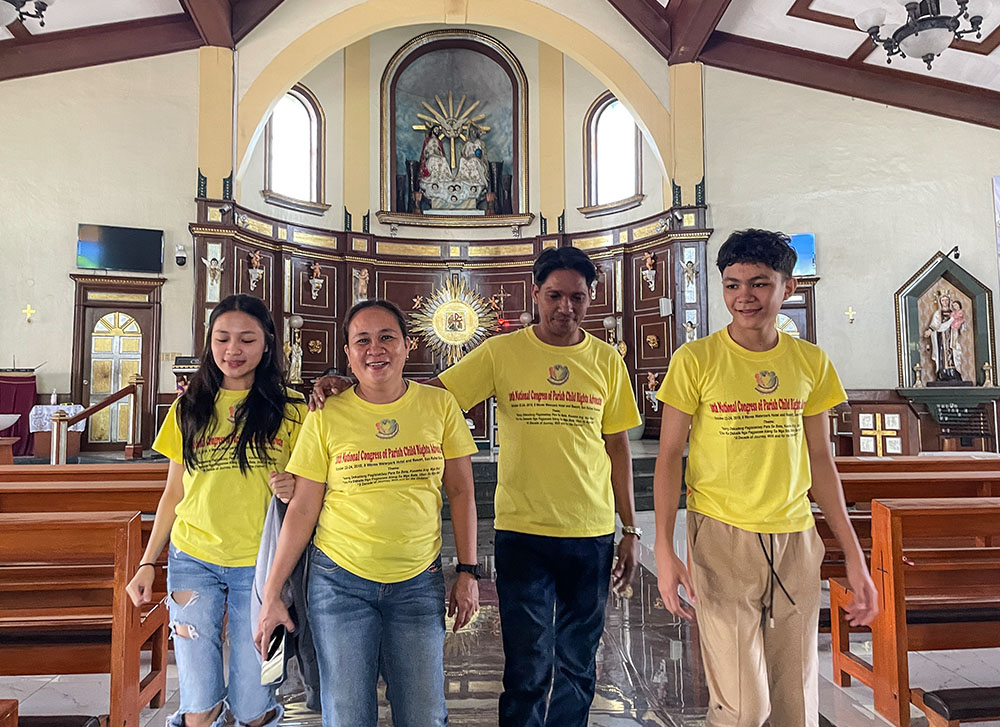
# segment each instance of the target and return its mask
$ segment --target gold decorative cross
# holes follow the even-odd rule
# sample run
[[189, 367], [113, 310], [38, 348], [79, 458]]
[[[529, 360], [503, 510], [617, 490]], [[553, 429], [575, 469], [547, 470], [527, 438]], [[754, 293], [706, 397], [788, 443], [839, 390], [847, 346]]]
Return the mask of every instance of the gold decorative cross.
[[513, 295], [509, 293], [506, 293], [503, 285], [501, 285], [499, 292], [491, 296], [498, 301], [499, 305], [500, 311], [503, 311], [505, 304], [505, 299]]
[[29, 323], [31, 322], [31, 316], [38, 311], [32, 308], [29, 303], [24, 310], [20, 311], [26, 316], [26, 322]]
[[882, 428], [882, 413], [874, 413], [875, 423], [875, 429], [861, 430], [860, 434], [866, 436], [873, 436], [876, 441], [876, 452], [877, 456], [883, 456], [883, 437], [887, 435], [892, 435], [897, 434], [897, 430], [886, 430]]
[[848, 309], [849, 310], [845, 311], [845, 315], [849, 318], [849, 323], [852, 324], [854, 323], [856, 313], [850, 305]]

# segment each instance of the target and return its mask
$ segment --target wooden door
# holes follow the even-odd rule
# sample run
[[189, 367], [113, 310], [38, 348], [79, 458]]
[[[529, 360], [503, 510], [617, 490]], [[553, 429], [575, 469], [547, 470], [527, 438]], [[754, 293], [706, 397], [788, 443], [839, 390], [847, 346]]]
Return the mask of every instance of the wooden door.
[[[147, 384], [151, 381], [152, 311], [148, 309], [109, 307], [89, 307], [85, 313], [83, 357], [82, 404], [86, 407], [96, 404], [128, 385], [133, 374], [139, 374]], [[115, 449], [123, 447], [129, 437], [131, 397], [120, 400], [90, 417], [81, 441], [85, 449]]]

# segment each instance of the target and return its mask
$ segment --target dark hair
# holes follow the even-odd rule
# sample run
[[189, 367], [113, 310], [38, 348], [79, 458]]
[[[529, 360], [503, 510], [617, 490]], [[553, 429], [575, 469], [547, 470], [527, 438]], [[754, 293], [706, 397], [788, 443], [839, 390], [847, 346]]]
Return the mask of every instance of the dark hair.
[[349, 337], [349, 326], [355, 316], [363, 310], [375, 307], [381, 308], [391, 313], [396, 319], [402, 334], [404, 338], [408, 336], [407, 326], [405, 316], [399, 307], [394, 303], [385, 299], [368, 299], [360, 302], [354, 305], [348, 312], [344, 319], [343, 326], [345, 343], [350, 344]]
[[534, 262], [532, 270], [535, 285], [541, 286], [551, 273], [557, 270], [564, 269], [573, 270], [583, 276], [588, 286], [592, 284], [597, 276], [596, 268], [588, 256], [580, 249], [570, 246], [566, 247], [549, 248], [543, 251]]
[[255, 318], [261, 326], [265, 339], [265, 351], [255, 370], [250, 391], [233, 413], [234, 428], [224, 441], [230, 445], [235, 441], [235, 457], [243, 474], [250, 468], [248, 449], [260, 462], [270, 464], [273, 460], [267, 448], [278, 432], [283, 420], [298, 415], [287, 405], [291, 400], [285, 387], [284, 359], [276, 344], [275, 328], [270, 312], [261, 300], [252, 296], [241, 294], [227, 297], [212, 310], [207, 329], [205, 346], [200, 365], [178, 403], [178, 418], [182, 435], [184, 464], [190, 470], [197, 470], [203, 464], [194, 450], [196, 441], [211, 435], [218, 423], [215, 416], [215, 401], [224, 377], [212, 354], [211, 337], [218, 317], [229, 312], [242, 312]]
[[742, 263], [762, 264], [782, 274], [787, 278], [792, 277], [797, 258], [796, 252], [791, 246], [789, 237], [781, 232], [753, 229], [733, 232], [719, 249], [716, 263], [721, 274], [730, 265]]

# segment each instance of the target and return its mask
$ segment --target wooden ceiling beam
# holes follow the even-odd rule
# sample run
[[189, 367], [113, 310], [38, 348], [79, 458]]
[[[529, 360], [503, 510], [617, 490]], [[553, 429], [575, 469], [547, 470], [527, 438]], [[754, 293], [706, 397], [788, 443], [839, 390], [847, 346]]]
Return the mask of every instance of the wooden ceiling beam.
[[232, 15], [232, 33], [236, 43], [240, 41], [281, 4], [282, 0], [233, 0]]
[[0, 81], [157, 55], [198, 48], [203, 44], [202, 38], [186, 13], [36, 35], [24, 40], [13, 40], [0, 43]]
[[[683, 0], [671, 13], [672, 42], [673, 48], [669, 58], [671, 64], [695, 62], [730, 5], [731, 0]], [[678, 0], [674, 0], [668, 7], [672, 8]]]
[[14, 38], [21, 40], [28, 39], [32, 37], [31, 33], [23, 23], [21, 20], [16, 20], [7, 27], [7, 28]]
[[668, 21], [663, 7], [655, 0], [609, 0], [610, 4], [631, 24], [656, 51], [667, 60], [671, 54], [671, 27]]
[[869, 64], [856, 64], [849, 61], [793, 48], [740, 37], [715, 31], [697, 59], [707, 65], [840, 94], [992, 128], [1000, 129], [1000, 93], [931, 77], [922, 77]]
[[183, 5], [193, 21], [205, 45], [231, 48], [235, 47], [232, 30], [232, 8], [229, 0], [182, 0]]

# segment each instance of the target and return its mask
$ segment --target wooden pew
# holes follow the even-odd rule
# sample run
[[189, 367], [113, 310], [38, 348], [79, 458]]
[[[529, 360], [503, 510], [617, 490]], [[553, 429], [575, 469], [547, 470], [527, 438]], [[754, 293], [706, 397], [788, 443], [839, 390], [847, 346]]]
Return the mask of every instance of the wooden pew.
[[162, 480], [112, 481], [66, 481], [53, 482], [35, 481], [0, 482], [0, 512], [77, 512], [100, 511], [138, 511], [148, 514], [154, 514], [165, 484]]
[[[860, 472], [840, 474], [845, 498], [850, 506], [849, 515], [863, 549], [867, 554], [871, 547], [871, 529], [870, 502], [877, 498], [940, 498], [991, 497], [1000, 496], [1000, 471], [957, 471], [951, 472], [920, 471], [916, 472]], [[844, 554], [821, 513], [815, 511], [814, 515], [818, 532], [826, 548], [821, 574], [823, 580], [844, 575]], [[964, 534], [949, 536], [934, 535], [925, 544], [937, 547], [973, 547], [989, 545], [1000, 545], [1000, 540], [990, 541]], [[918, 545], [929, 539], [912, 536], [907, 545]], [[913, 457], [908, 459], [926, 459]]]
[[0, 699], [0, 727], [18, 727], [18, 704], [17, 700], [5, 699]]
[[1000, 456], [970, 454], [965, 456], [898, 456], [876, 457], [843, 456], [835, 457], [835, 465], [841, 474], [853, 473], [943, 471], [1000, 471]]
[[[142, 513], [141, 532], [141, 541], [144, 548], [148, 541], [156, 509], [164, 487], [164, 482], [155, 480], [110, 482], [85, 481], [77, 482], [22, 482], [0, 483], [0, 513], [125, 511]], [[154, 583], [154, 597], [158, 599], [166, 595], [165, 569], [167, 562], [167, 550], [165, 549], [157, 561], [159, 566]]]
[[[138, 727], [140, 709], [146, 705], [161, 707], [165, 698], [168, 622], [166, 605], [158, 602], [142, 612], [133, 606], [124, 589], [141, 557], [139, 512], [93, 512], [89, 513], [0, 513], [0, 675], [24, 675], [82, 673], [111, 673], [109, 727]], [[140, 652], [146, 644], [152, 651], [151, 671], [140, 679]], [[61, 569], [60, 578], [52, 579], [53, 569]]]
[[878, 589], [880, 612], [872, 626], [873, 657], [871, 666], [850, 652], [850, 630], [843, 610], [851, 598], [844, 579], [830, 579], [831, 619], [834, 677], [841, 686], [849, 686], [852, 677], [873, 688], [876, 711], [898, 727], [908, 727], [911, 698], [907, 651], [1000, 647], [1000, 548], [913, 548], [906, 545], [907, 536], [920, 538], [958, 536], [988, 538], [1000, 535], [1000, 498], [986, 498], [885, 499], [872, 502], [872, 575]]
[[969, 497], [983, 497], [1000, 496], [1000, 469], [993, 471], [930, 471], [871, 473], [846, 473], [840, 475], [847, 503], [866, 504], [877, 498]]
[[168, 461], [164, 459], [156, 462], [101, 464], [35, 465], [0, 465], [0, 482], [55, 481], [117, 481], [158, 480], [165, 483], [168, 466]]

